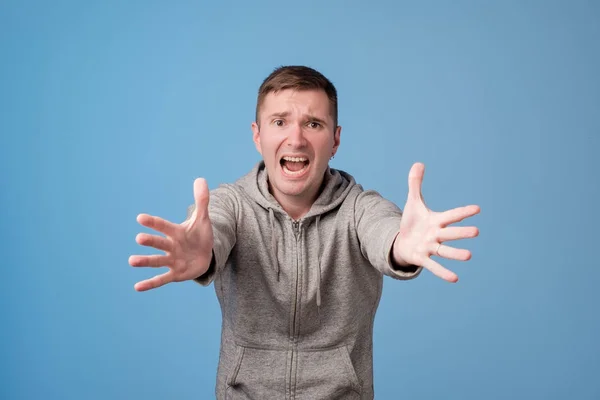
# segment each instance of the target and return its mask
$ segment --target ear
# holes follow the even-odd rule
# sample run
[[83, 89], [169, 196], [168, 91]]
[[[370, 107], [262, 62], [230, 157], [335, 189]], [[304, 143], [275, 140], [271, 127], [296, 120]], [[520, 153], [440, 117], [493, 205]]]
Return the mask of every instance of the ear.
[[341, 126], [337, 126], [334, 133], [334, 142], [332, 150], [332, 156], [334, 156], [337, 151], [340, 144], [341, 132], [342, 128]]
[[260, 139], [260, 130], [258, 125], [255, 121], [251, 124], [251, 128], [253, 133], [253, 140], [257, 150], [261, 155], [262, 157], [262, 151]]

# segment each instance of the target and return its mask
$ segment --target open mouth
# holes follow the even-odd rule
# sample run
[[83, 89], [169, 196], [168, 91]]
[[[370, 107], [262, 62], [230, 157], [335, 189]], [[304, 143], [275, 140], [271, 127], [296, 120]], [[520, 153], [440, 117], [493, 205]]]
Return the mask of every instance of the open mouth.
[[283, 170], [286, 175], [295, 176], [299, 176], [303, 174], [306, 170], [308, 168], [309, 162], [308, 158], [304, 157], [296, 157], [284, 156], [280, 161]]

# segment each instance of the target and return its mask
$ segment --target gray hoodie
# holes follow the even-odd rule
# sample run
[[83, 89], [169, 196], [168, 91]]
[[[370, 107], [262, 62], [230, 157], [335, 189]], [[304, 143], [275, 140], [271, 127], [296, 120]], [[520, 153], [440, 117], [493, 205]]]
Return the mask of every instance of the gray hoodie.
[[[372, 348], [373, 322], [382, 292], [383, 274], [403, 281], [420, 275], [421, 267], [405, 271], [394, 268], [390, 259], [390, 251], [400, 224], [401, 210], [374, 191], [365, 191], [348, 173], [330, 168], [326, 171], [321, 193], [308, 213], [298, 221], [292, 220], [269, 192], [267, 175], [263, 162], [259, 162], [248, 174], [232, 184], [225, 184], [211, 191], [209, 213], [214, 233], [213, 261], [208, 271], [195, 281], [206, 286], [213, 282], [222, 312], [222, 330], [220, 356], [217, 374], [216, 395], [218, 399], [370, 399], [374, 398]], [[188, 211], [188, 218], [193, 210], [192, 205]]]

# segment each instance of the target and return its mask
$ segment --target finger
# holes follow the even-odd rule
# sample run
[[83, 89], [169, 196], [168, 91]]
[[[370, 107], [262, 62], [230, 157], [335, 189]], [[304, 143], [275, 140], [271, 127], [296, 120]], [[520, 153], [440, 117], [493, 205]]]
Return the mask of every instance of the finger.
[[455, 284], [458, 280], [458, 276], [453, 272], [445, 268], [441, 265], [432, 259], [428, 257], [423, 264], [423, 267], [430, 271], [435, 275], [444, 280]]
[[164, 234], [168, 236], [174, 236], [179, 226], [162, 218], [156, 216], [152, 216], [147, 214], [140, 214], [137, 218], [138, 223], [144, 226], [155, 230]]
[[169, 266], [171, 261], [169, 256], [163, 255], [153, 255], [147, 256], [133, 255], [135, 256], [130, 256], [129, 260], [129, 264], [134, 267], [160, 267]]
[[425, 166], [421, 163], [414, 163], [409, 172], [408, 184], [409, 188], [409, 192], [408, 197], [417, 200], [422, 200], [422, 184], [424, 173]]
[[197, 178], [194, 182], [194, 195], [196, 208], [197, 218], [202, 220], [208, 216], [209, 194], [208, 186], [206, 180], [202, 178]]
[[136, 236], [136, 242], [141, 245], [151, 247], [168, 252], [172, 250], [172, 242], [168, 239], [164, 237], [143, 233], [141, 233]]
[[447, 227], [440, 230], [437, 238], [439, 242], [442, 242], [456, 240], [478, 237], [479, 231], [477, 227]]
[[173, 281], [173, 275], [171, 270], [160, 275], [158, 275], [150, 279], [146, 280], [136, 283], [134, 287], [136, 291], [145, 291], [157, 288], [162, 286]]
[[457, 223], [463, 220], [479, 213], [480, 211], [480, 207], [476, 205], [468, 205], [470, 206], [460, 207], [446, 211], [439, 214], [440, 222], [442, 226], [446, 226], [453, 223]]
[[434, 245], [434, 248], [432, 250], [432, 254], [443, 258], [461, 261], [467, 261], [471, 259], [471, 251], [464, 249], [459, 249], [441, 244], [443, 245]]

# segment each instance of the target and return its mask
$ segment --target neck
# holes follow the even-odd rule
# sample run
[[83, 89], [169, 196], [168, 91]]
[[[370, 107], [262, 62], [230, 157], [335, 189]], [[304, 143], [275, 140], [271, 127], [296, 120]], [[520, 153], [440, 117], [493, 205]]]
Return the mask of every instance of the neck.
[[294, 220], [298, 220], [308, 213], [317, 196], [317, 193], [314, 193], [311, 197], [305, 196], [288, 196], [281, 193], [277, 193], [276, 191], [272, 191], [273, 195], [278, 202], [286, 213]]
[[319, 195], [323, 182], [315, 188], [311, 188], [310, 192], [297, 196], [287, 195], [276, 190], [274, 190], [269, 181], [269, 191], [287, 214], [294, 220], [299, 220], [309, 212], [313, 204]]

